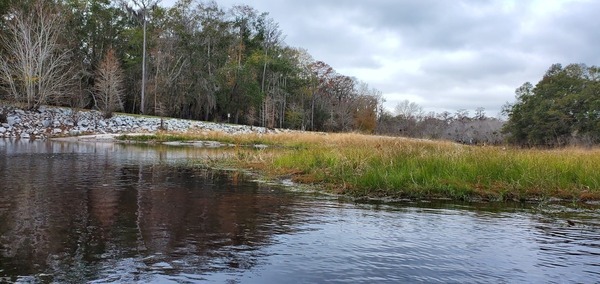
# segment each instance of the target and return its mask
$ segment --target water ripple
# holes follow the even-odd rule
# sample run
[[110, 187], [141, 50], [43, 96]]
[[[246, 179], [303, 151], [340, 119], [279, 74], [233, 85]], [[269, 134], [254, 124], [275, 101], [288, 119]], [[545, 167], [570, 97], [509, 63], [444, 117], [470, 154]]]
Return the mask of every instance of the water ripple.
[[340, 198], [286, 190], [254, 182], [243, 176], [183, 166], [178, 162], [183, 157], [198, 157], [207, 153], [149, 148], [132, 148], [111, 144], [16, 143], [0, 141], [0, 282], [176, 283], [350, 283], [591, 283], [600, 278], [600, 214], [597, 208], [573, 208], [561, 205], [530, 207], [522, 205], [432, 202], [383, 203], [377, 202], [354, 203]]

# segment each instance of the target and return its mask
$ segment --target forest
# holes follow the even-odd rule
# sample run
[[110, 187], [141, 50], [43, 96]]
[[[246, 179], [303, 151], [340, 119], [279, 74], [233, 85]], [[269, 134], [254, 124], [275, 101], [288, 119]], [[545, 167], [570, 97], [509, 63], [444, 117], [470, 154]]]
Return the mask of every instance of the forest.
[[381, 93], [355, 78], [340, 74], [324, 62], [314, 60], [306, 50], [287, 46], [284, 42], [284, 36], [277, 23], [265, 13], [260, 12], [249, 6], [241, 5], [226, 9], [213, 2], [201, 2], [182, 0], [168, 8], [159, 5], [160, 1], [57, 0], [53, 1], [5, 1], [0, 8], [2, 15], [2, 57], [3, 97], [25, 104], [29, 109], [44, 104], [53, 104], [84, 108], [97, 108], [109, 115], [114, 111], [285, 128], [326, 131], [374, 131], [381, 100]]
[[[458, 110], [454, 113], [424, 113], [423, 108], [413, 102], [401, 101], [392, 112], [383, 107], [384, 99], [381, 92], [356, 78], [339, 73], [324, 61], [315, 60], [304, 48], [288, 46], [285, 42], [285, 34], [274, 19], [248, 5], [221, 7], [214, 1], [181, 0], [169, 7], [162, 5], [160, 0], [24, 0], [5, 0], [0, 2], [0, 98], [33, 109], [45, 104], [100, 110], [108, 116], [117, 111], [130, 113], [313, 131], [377, 133], [387, 135], [450, 140], [470, 144], [499, 144], [506, 141], [522, 146], [561, 146], [574, 142], [598, 143], [598, 104], [596, 67], [588, 68], [582, 65], [570, 65], [566, 68], [556, 67], [535, 88], [529, 83], [517, 89], [517, 101], [504, 107], [509, 122], [486, 116], [484, 109], [478, 108], [472, 116], [467, 110]], [[560, 75], [570, 96], [559, 100], [554, 99], [556, 88], [549, 86]], [[548, 105], [551, 100], [552, 112], [548, 115], [538, 109]], [[555, 122], [539, 122], [547, 118]], [[581, 96], [592, 96], [587, 101]], [[583, 105], [587, 111], [579, 111]]]

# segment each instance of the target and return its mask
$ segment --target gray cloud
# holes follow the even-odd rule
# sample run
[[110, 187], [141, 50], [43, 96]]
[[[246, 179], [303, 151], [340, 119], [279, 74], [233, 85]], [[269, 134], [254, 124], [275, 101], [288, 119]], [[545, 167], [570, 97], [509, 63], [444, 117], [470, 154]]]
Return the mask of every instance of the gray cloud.
[[515, 89], [526, 81], [537, 82], [552, 63], [585, 63], [589, 65], [600, 65], [597, 48], [600, 44], [600, 21], [596, 15], [600, 8], [600, 1], [572, 0], [534, 0], [530, 1], [510, 0], [374, 0], [370, 1], [358, 0], [274, 0], [252, 1], [221, 0], [218, 4], [228, 7], [241, 2], [266, 12], [280, 24], [289, 45], [307, 49], [316, 60], [323, 60], [342, 73], [359, 79], [382, 91], [389, 107], [404, 99], [414, 100], [429, 110], [447, 110], [485, 108], [494, 116], [506, 101], [513, 101]]

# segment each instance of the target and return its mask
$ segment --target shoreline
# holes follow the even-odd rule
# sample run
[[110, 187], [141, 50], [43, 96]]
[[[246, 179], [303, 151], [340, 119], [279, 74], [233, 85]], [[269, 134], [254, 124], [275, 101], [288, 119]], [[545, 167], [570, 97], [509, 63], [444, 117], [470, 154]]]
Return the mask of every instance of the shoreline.
[[153, 135], [156, 133], [121, 133], [117, 134], [91, 134], [75, 136], [54, 137], [47, 139], [51, 141], [72, 142], [119, 142], [118, 138], [125, 135], [135, 137], [133, 136], [149, 135]]
[[284, 133], [276, 135], [223, 135], [219, 136], [166, 134], [132, 137], [140, 142], [161, 143], [168, 141], [210, 140], [242, 146], [260, 143], [271, 146], [264, 152], [242, 147], [236, 147], [236, 154], [230, 159], [216, 162], [217, 167], [234, 168], [252, 172], [271, 180], [287, 180], [304, 185], [314, 185], [322, 191], [366, 200], [431, 200], [444, 199], [475, 202], [516, 202], [525, 203], [570, 202], [576, 204], [593, 204], [600, 201], [600, 149], [584, 149], [576, 148], [545, 150], [468, 146], [445, 141], [417, 140], [391, 137], [364, 135], [353, 133]]
[[[212, 162], [216, 169], [224, 167], [253, 172], [267, 180], [289, 180], [297, 184], [315, 186], [319, 191], [366, 200], [432, 200], [443, 199], [474, 202], [519, 202], [523, 203], [568, 202], [576, 204], [598, 204], [600, 197], [600, 149], [586, 149], [572, 148], [547, 150], [468, 146], [445, 141], [421, 140], [350, 133], [316, 133], [171, 119], [164, 119], [172, 129], [167, 132], [156, 129], [152, 131], [135, 131], [144, 128], [154, 129], [160, 122], [160, 118], [119, 114], [104, 123], [101, 133], [91, 133], [69, 136], [70, 131], [79, 130], [80, 125], [74, 126], [58, 135], [44, 138], [55, 141], [78, 142], [141, 143], [159, 143], [167, 145], [199, 147], [212, 147], [235, 146], [235, 155], [224, 160]], [[36, 122], [28, 128], [21, 117], [28, 115], [23, 111], [13, 111], [10, 118], [16, 131], [34, 131], [45, 124]], [[6, 137], [6, 130], [0, 137], [23, 139], [17, 135]], [[124, 135], [130, 136], [125, 140], [116, 139]], [[117, 128], [113, 134], [104, 131]], [[127, 126], [118, 123], [127, 121]]]
[[109, 135], [138, 134], [150, 134], [164, 131], [176, 133], [197, 132], [221, 132], [234, 135], [243, 134], [262, 134], [288, 132], [293, 130], [279, 129], [273, 129], [262, 127], [253, 127], [242, 125], [182, 119], [118, 113], [109, 118], [104, 118], [101, 112], [93, 110], [76, 109], [65, 107], [43, 106], [34, 111], [25, 110], [11, 105], [0, 104], [0, 114], [3, 114], [5, 121], [0, 121], [0, 138], [25, 139], [51, 139], [75, 137], [85, 137], [80, 139], [91, 139], [88, 137], [96, 135], [100, 139], [108, 139]]

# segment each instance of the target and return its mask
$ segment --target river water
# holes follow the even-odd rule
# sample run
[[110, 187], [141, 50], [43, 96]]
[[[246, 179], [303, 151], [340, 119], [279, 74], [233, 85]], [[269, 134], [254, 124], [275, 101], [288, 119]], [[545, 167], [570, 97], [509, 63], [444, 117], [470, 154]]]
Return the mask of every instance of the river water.
[[33, 283], [426, 283], [600, 283], [600, 212], [597, 207], [575, 208], [570, 206], [434, 202], [360, 202], [256, 182], [243, 174], [220, 172], [190, 166], [189, 161], [229, 154], [226, 150], [204, 149], [189, 147], [157, 147], [103, 143], [25, 142], [0, 140], [0, 282]]

